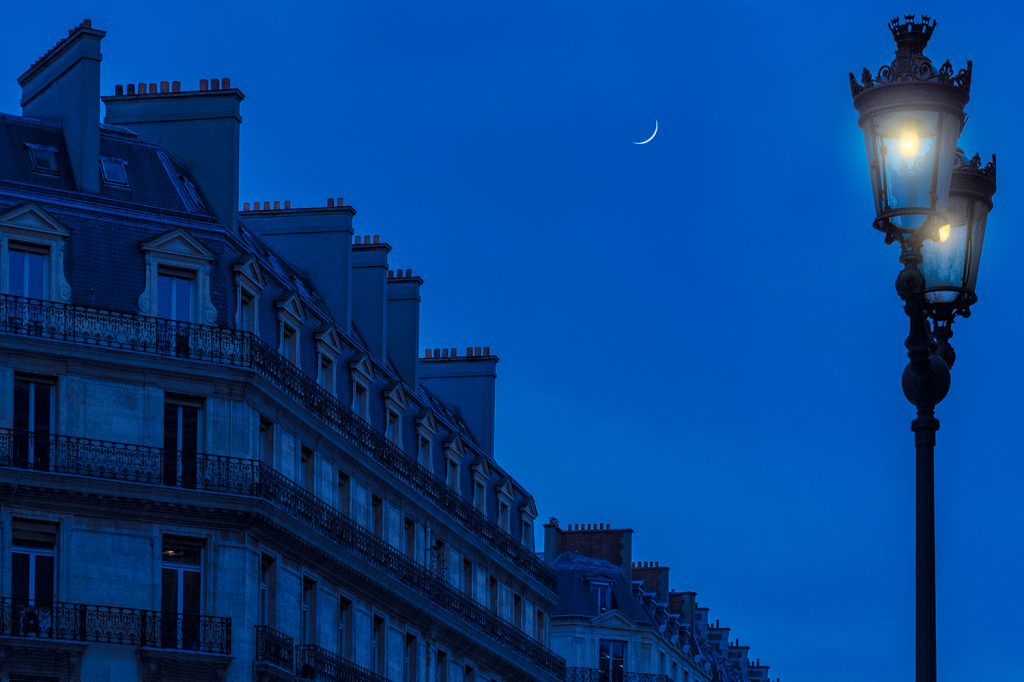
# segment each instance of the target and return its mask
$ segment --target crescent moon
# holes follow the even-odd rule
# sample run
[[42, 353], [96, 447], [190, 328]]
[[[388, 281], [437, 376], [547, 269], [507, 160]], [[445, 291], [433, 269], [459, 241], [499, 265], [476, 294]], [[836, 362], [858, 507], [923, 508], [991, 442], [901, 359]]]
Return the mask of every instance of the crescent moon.
[[643, 144], [646, 144], [652, 140], [653, 140], [656, 135], [658, 131], [658, 123], [656, 118], [656, 124], [654, 132], [651, 136], [651, 137], [646, 140], [642, 142], [635, 142], [633, 143], [639, 145]]

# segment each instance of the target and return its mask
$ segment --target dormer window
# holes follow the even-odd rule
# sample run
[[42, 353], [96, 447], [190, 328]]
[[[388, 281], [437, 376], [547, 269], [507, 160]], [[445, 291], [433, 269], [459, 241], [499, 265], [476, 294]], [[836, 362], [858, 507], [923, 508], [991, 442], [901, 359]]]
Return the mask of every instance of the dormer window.
[[104, 181], [108, 184], [126, 187], [129, 185], [125, 168], [126, 163], [123, 160], [110, 157], [100, 157], [101, 170]]
[[595, 596], [599, 613], [604, 613], [615, 608], [611, 583], [606, 583], [592, 582], [591, 585], [592, 592]]
[[186, 191], [189, 198], [193, 204], [192, 212], [209, 212], [195, 184], [188, 178], [183, 175], [179, 174], [179, 180]]
[[54, 147], [25, 142], [25, 144], [29, 151], [34, 171], [38, 173], [49, 175], [58, 175], [58, 169], [56, 163], [56, 155], [57, 149]]

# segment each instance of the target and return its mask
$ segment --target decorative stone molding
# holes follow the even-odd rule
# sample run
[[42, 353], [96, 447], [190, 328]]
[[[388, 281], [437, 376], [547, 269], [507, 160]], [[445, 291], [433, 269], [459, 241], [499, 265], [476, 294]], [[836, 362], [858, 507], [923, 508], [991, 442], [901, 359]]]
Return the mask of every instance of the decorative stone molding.
[[416, 427], [417, 441], [417, 458], [420, 464], [432, 472], [434, 471], [432, 453], [432, 446], [434, 437], [437, 431], [437, 425], [436, 420], [432, 412], [429, 408], [423, 408], [415, 415], [414, 419]]
[[456, 432], [451, 432], [445, 439], [443, 444], [446, 466], [446, 481], [449, 487], [461, 494], [460, 486], [461, 468], [461, 464], [465, 454], [465, 448], [460, 435]]
[[[278, 349], [289, 361], [298, 366], [301, 358], [300, 345], [300, 335], [299, 331], [304, 324], [306, 318], [304, 308], [297, 292], [293, 290], [287, 290], [275, 302], [278, 311], [279, 329]], [[286, 339], [290, 339], [293, 343], [289, 348], [285, 348]]]
[[401, 449], [402, 443], [402, 416], [406, 410], [408, 403], [405, 392], [400, 381], [395, 380], [389, 383], [383, 390], [386, 425], [386, 433], [390, 435], [390, 440]]
[[488, 458], [484, 455], [480, 453], [471, 463], [470, 468], [474, 484], [474, 498], [473, 503], [475, 508], [485, 515], [487, 514], [487, 483], [491, 480], [492, 472]]
[[144, 251], [146, 280], [145, 289], [138, 299], [139, 313], [149, 316], [158, 316], [158, 276], [161, 268], [170, 268], [195, 274], [194, 299], [195, 322], [213, 326], [217, 321], [218, 313], [211, 300], [210, 276], [215, 254], [183, 228], [176, 228], [142, 242], [139, 247]]
[[[235, 273], [236, 285], [236, 311], [235, 324], [237, 329], [254, 333], [256, 336], [260, 336], [259, 329], [259, 296], [266, 283], [262, 268], [255, 254], [249, 253], [243, 255], [232, 264], [232, 268]], [[241, 314], [243, 301], [247, 296], [251, 301], [251, 308], [252, 314], [247, 325], [242, 325]]]
[[17, 245], [22, 244], [30, 248], [43, 251], [47, 254], [46, 300], [70, 304], [72, 292], [64, 271], [65, 241], [70, 235], [70, 230], [33, 201], [17, 206], [0, 215], [0, 293], [8, 294], [11, 290], [9, 279], [9, 253], [12, 241]]
[[353, 355], [349, 362], [351, 382], [351, 391], [352, 401], [350, 407], [356, 414], [368, 423], [370, 422], [369, 403], [369, 388], [375, 380], [375, 374], [372, 363], [367, 353], [361, 351]]
[[[318, 383], [332, 394], [336, 396], [336, 368], [335, 363], [343, 348], [343, 343], [333, 324], [328, 321], [314, 332], [317, 352], [317, 371]], [[329, 376], [321, 376], [324, 371], [329, 372]]]

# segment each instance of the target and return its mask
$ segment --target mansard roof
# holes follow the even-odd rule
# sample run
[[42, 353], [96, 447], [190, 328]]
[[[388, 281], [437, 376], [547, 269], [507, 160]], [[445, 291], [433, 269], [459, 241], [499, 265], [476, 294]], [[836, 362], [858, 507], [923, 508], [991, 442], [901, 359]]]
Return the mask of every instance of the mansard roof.
[[551, 565], [556, 573], [558, 581], [558, 603], [551, 617], [576, 618], [594, 620], [602, 615], [599, 611], [596, 597], [591, 587], [592, 582], [611, 584], [615, 608], [629, 624], [652, 625], [652, 619], [633, 594], [619, 567], [607, 561], [584, 556], [572, 551], [559, 554]]

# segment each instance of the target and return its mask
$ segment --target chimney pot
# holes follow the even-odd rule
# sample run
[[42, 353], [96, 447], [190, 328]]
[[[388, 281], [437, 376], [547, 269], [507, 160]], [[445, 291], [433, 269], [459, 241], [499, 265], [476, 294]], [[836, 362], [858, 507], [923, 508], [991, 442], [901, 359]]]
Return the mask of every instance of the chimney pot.
[[221, 79], [222, 89], [230, 89], [230, 78], [223, 78]]
[[440, 349], [434, 349], [434, 357], [437, 358], [441, 357], [441, 354]]
[[92, 28], [92, 23], [90, 19], [84, 19], [81, 25], [85, 28]]
[[379, 242], [379, 235], [374, 235], [373, 238], [373, 242], [374, 244], [378, 244]]
[[144, 83], [139, 83], [138, 86], [138, 94], [146, 94], [147, 90], [146, 84]]
[[126, 87], [128, 96], [129, 95], [134, 95], [135, 93], [135, 84], [128, 83]]
[[466, 356], [473, 356], [473, 348], [471, 347], [467, 347], [466, 352]]
[[171, 91], [174, 92], [180, 92], [181, 86], [180, 82], [178, 81], [172, 81], [171, 84]]
[[157, 94], [158, 92], [158, 88], [156, 83], [150, 83], [149, 86], [149, 94]]
[[268, 201], [264, 201], [263, 204], [263, 210], [270, 210], [270, 202]]
[[121, 96], [123, 95], [123, 91], [124, 89], [122, 85], [115, 85], [115, 95], [117, 96]]
[[449, 349], [446, 348], [442, 350], [442, 357], [448, 357], [448, 355]]
[[200, 81], [199, 90], [201, 91], [205, 91], [209, 89], [209, 83], [207, 79], [201, 79]]
[[654, 567], [659, 567], [659, 562], [656, 561], [654, 565], [656, 566]]
[[338, 198], [337, 201], [337, 205], [340, 206], [338, 207], [343, 206], [343, 198]]
[[412, 273], [411, 269], [406, 269], [406, 277], [412, 277]]
[[431, 358], [431, 349], [427, 348], [429, 349], [425, 349], [425, 357], [427, 358]]
[[250, 209], [250, 204], [247, 202], [246, 201], [243, 205], [243, 211], [249, 211]]
[[457, 355], [457, 350], [456, 348], [452, 348], [451, 351], [451, 357], [456, 357]]
[[474, 350], [474, 355], [479, 356], [481, 355], [481, 347], [475, 347]]
[[483, 353], [485, 356], [489, 356], [490, 355], [490, 351], [489, 347], [484, 347], [483, 349]]
[[327, 206], [330, 207], [334, 207], [334, 199], [332, 198], [328, 198], [327, 201]]
[[354, 236], [354, 244], [358, 244], [357, 245], [361, 244], [361, 237], [359, 236]]
[[161, 81], [160, 84], [160, 91], [161, 93], [165, 93], [169, 92], [169, 82], [165, 81]]
[[371, 244], [371, 239], [370, 235], [365, 235], [364, 238], [364, 244], [368, 244], [367, 245]]
[[274, 201], [274, 210], [280, 210], [280, 201]]
[[214, 78], [215, 79], [210, 79], [210, 89], [213, 90], [219, 90], [220, 88], [220, 84], [218, 79]]
[[388, 270], [387, 277], [390, 279], [394, 278], [394, 271], [392, 270]]
[[290, 209], [291, 208], [291, 204], [290, 200], [285, 200], [284, 204], [284, 208], [286, 209]]

